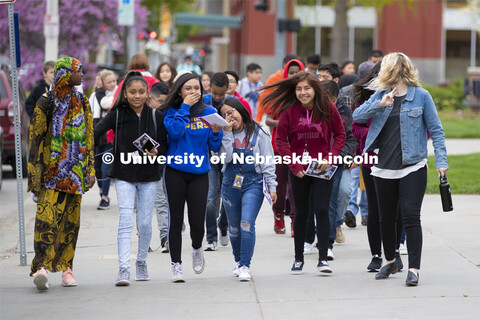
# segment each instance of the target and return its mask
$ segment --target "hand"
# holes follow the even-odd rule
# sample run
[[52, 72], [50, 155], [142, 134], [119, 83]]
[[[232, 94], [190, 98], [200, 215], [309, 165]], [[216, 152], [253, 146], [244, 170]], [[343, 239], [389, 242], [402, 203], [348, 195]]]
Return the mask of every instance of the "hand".
[[275, 204], [277, 200], [277, 196], [276, 192], [270, 192], [270, 195], [272, 199], [272, 204]]
[[95, 176], [87, 176], [86, 179], [86, 183], [85, 187], [89, 189], [93, 187], [95, 183]]
[[210, 126], [211, 130], [215, 133], [217, 133], [222, 130], [223, 127], [220, 126], [216, 124], [212, 123]]
[[236, 120], [231, 120], [227, 126], [223, 127], [223, 130], [229, 132], [231, 132], [235, 123], [236, 123]]
[[304, 177], [306, 172], [304, 171], [306, 170], [302, 170], [300, 171], [294, 175], [299, 178], [303, 178]]
[[436, 169], [439, 178], [442, 177], [446, 176], [447, 174], [448, 168], [439, 168], [437, 169]]
[[326, 159], [324, 159], [317, 165], [317, 169], [321, 170], [320, 171], [320, 172], [323, 171], [327, 170], [331, 165]]
[[185, 97], [185, 98], [183, 102], [184, 103], [188, 105], [192, 106], [198, 102], [201, 96], [201, 94], [199, 93], [193, 92], [189, 94]]
[[150, 151], [146, 149], [144, 150], [147, 154], [149, 156], [156, 156], [158, 154], [158, 150], [156, 148], [152, 148]]
[[387, 107], [393, 105], [394, 101], [394, 97], [397, 93], [398, 91], [396, 87], [388, 94], [384, 95], [380, 102], [380, 105], [384, 107]]

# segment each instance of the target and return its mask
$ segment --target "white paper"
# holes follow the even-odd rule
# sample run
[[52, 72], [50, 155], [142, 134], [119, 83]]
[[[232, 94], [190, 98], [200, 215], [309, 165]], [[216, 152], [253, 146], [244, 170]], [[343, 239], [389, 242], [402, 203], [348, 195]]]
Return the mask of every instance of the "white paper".
[[309, 165], [306, 170], [306, 175], [310, 176], [327, 180], [330, 180], [336, 171], [337, 170], [337, 166], [335, 165], [331, 165], [327, 170], [321, 171], [317, 168], [317, 167], [319, 163], [318, 161], [312, 161]]
[[228, 122], [217, 113], [212, 113], [212, 114], [204, 116], [199, 117], [200, 121], [201, 120], [208, 125], [215, 124], [221, 127], [227, 126], [228, 124]]
[[263, 192], [266, 198], [270, 205], [271, 207], [273, 204], [273, 202], [270, 193], [268, 185], [265, 178], [263, 178]]
[[160, 144], [157, 142], [146, 133], [143, 134], [132, 143], [143, 153], [146, 152], [143, 150], [143, 146], [146, 142], [148, 139], [154, 146], [154, 148], [157, 148]]

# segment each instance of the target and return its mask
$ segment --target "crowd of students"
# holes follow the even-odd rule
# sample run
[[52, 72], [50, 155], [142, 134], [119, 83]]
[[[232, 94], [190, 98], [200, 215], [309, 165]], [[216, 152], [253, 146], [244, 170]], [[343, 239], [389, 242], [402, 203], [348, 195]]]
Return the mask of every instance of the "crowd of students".
[[[29, 188], [38, 198], [35, 228], [35, 253], [31, 273], [38, 290], [48, 290], [48, 272], [64, 271], [63, 286], [76, 286], [72, 271], [82, 194], [92, 187], [96, 176], [100, 192], [99, 211], [110, 207], [109, 191], [110, 179], [114, 180], [119, 212], [118, 237], [119, 271], [115, 286], [129, 286], [131, 234], [136, 221], [138, 240], [135, 281], [149, 281], [147, 260], [152, 234], [152, 216], [155, 208], [162, 251], [171, 255], [172, 282], [183, 282], [182, 235], [186, 202], [192, 250], [192, 266], [195, 273], [202, 273], [205, 267], [204, 251], [216, 251], [218, 242], [225, 247], [230, 240], [234, 261], [233, 274], [241, 281], [249, 281], [256, 238], [255, 222], [266, 195], [272, 209], [274, 233], [286, 234], [285, 215], [291, 217], [290, 234], [294, 239], [294, 260], [290, 273], [301, 274], [304, 268], [304, 255], [313, 253], [315, 238], [318, 257], [317, 271], [327, 275], [334, 272], [328, 261], [334, 259], [334, 243], [346, 242], [341, 225], [356, 227], [355, 215], [360, 207], [362, 217], [361, 224], [366, 225], [372, 259], [366, 270], [376, 273], [376, 279], [384, 279], [404, 268], [399, 253], [403, 230], [406, 234], [409, 257], [406, 286], [418, 285], [422, 243], [420, 210], [426, 186], [426, 150], [427, 130], [434, 143], [437, 174], [444, 177], [448, 169], [443, 131], [431, 95], [420, 86], [417, 71], [407, 56], [401, 53], [384, 54], [375, 49], [369, 60], [359, 65], [357, 75], [353, 61], [345, 61], [341, 67], [335, 62], [321, 64], [320, 56], [312, 53], [305, 62], [296, 56], [286, 55], [282, 68], [270, 76], [264, 85], [261, 81], [262, 67], [255, 63], [248, 64], [243, 80], [235, 71], [203, 72], [188, 59], [176, 68], [169, 62], [161, 63], [153, 76], [146, 56], [138, 53], [132, 57], [128, 70], [117, 86], [116, 73], [102, 70], [97, 76], [94, 90], [89, 100], [74, 87], [81, 82], [82, 66], [78, 60], [68, 57], [44, 66], [45, 81], [39, 84], [38, 90], [46, 93], [35, 98], [30, 132]], [[305, 159], [321, 154], [325, 157], [311, 170], [308, 163], [236, 162], [240, 156], [292, 157], [296, 154]], [[365, 153], [378, 155], [378, 164], [349, 164], [333, 161], [326, 155], [352, 157]], [[205, 159], [194, 164], [188, 161], [148, 162], [141, 165], [120, 161], [126, 157], [156, 157]], [[324, 172], [336, 167], [330, 179], [323, 179], [311, 172]], [[216, 114], [225, 122], [206, 122], [203, 118]], [[224, 163], [211, 164], [209, 160], [220, 155]], [[113, 154], [113, 161], [104, 160], [107, 154]], [[382, 244], [386, 262], [383, 266]], [[48, 239], [42, 236], [48, 230]]]

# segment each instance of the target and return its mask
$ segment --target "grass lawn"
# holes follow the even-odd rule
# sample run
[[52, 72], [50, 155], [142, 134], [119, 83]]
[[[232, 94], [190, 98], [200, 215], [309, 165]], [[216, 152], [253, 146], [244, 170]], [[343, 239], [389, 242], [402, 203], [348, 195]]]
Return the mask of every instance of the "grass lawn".
[[480, 117], [468, 109], [464, 111], [449, 111], [443, 110], [439, 112], [439, 116], [441, 120], [444, 130], [446, 138], [480, 138]]
[[[450, 184], [452, 194], [480, 194], [480, 153], [472, 153], [474, 154], [460, 155], [452, 155], [448, 157], [449, 170], [447, 174], [448, 180]], [[435, 169], [435, 161], [434, 156], [428, 156], [428, 180], [426, 193], [439, 193], [439, 178], [437, 177], [437, 173]]]

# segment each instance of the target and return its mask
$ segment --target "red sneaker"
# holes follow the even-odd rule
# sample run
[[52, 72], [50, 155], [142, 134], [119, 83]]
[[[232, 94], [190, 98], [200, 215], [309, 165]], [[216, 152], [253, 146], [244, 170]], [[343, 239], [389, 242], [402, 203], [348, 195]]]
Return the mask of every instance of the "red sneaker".
[[286, 232], [285, 228], [284, 215], [283, 213], [274, 213], [274, 232], [277, 234], [285, 234]]

